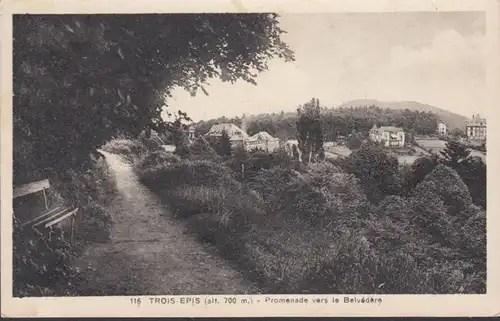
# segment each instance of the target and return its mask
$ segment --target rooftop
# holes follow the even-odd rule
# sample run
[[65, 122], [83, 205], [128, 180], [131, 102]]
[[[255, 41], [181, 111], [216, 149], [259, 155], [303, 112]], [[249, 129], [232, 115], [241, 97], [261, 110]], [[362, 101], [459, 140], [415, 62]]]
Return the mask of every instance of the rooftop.
[[235, 140], [248, 139], [248, 136], [249, 137], [247, 133], [237, 126], [231, 123], [220, 123], [222, 124], [217, 124], [212, 126], [212, 127], [207, 134], [207, 136], [214, 136], [216, 137], [221, 136], [223, 131], [226, 131], [231, 140]]
[[377, 126], [375, 124], [372, 128], [372, 130], [376, 130], [381, 133], [383, 132], [387, 132], [396, 133], [405, 131], [402, 128], [393, 126], [382, 126], [379, 128], [375, 127]]
[[467, 126], [486, 126], [486, 118], [481, 117], [479, 114], [475, 114], [477, 115], [473, 115], [472, 120], [471, 120], [467, 122]]
[[251, 140], [260, 140], [264, 141], [275, 140], [277, 139], [275, 138], [268, 133], [264, 131], [262, 131], [254, 135], [249, 138]]

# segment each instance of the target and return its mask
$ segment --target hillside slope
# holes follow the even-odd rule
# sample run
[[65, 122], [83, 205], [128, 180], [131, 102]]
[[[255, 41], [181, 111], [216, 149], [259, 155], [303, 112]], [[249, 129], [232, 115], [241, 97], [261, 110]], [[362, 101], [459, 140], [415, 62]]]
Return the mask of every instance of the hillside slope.
[[448, 124], [450, 130], [451, 129], [458, 128], [464, 130], [468, 118], [464, 116], [433, 106], [413, 101], [393, 101], [385, 102], [372, 99], [357, 99], [359, 100], [354, 100], [343, 103], [339, 107], [371, 106], [374, 105], [382, 108], [386, 108], [400, 110], [408, 109], [414, 111], [432, 112], [436, 114], [438, 118]]

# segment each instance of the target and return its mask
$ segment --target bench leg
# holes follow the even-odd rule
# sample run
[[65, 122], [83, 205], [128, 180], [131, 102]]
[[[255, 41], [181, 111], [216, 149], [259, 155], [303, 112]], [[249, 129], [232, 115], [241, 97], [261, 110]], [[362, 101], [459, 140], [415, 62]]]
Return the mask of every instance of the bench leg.
[[42, 190], [43, 193], [45, 205], [46, 210], [50, 209], [49, 208], [48, 204], [47, 197], [45, 189]]

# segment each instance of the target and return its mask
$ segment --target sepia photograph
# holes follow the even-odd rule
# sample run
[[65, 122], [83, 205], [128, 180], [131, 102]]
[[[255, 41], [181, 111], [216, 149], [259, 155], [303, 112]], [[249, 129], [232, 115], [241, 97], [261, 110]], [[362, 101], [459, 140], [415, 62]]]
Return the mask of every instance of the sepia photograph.
[[14, 298], [136, 296], [255, 295], [272, 304], [272, 295], [337, 295], [343, 303], [351, 295], [364, 295], [367, 303], [378, 302], [377, 295], [399, 294], [454, 295], [487, 294], [487, 152], [490, 101], [487, 74], [487, 13], [483, 11], [432, 11], [330, 12], [253, 12], [12, 14], [12, 202], [12, 263], [1, 261], [12, 266], [11, 292]]

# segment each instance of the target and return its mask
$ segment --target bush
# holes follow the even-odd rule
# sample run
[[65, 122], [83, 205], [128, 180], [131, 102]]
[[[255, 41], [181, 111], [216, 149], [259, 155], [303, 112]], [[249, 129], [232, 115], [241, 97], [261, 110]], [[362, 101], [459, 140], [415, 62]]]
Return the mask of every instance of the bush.
[[132, 164], [136, 162], [139, 157], [147, 152], [147, 146], [139, 140], [125, 139], [114, 139], [102, 146], [102, 150], [123, 156], [128, 162]]
[[218, 163], [222, 162], [223, 158], [217, 154], [217, 153], [204, 138], [200, 136], [194, 142], [194, 143], [189, 146], [189, 159], [194, 161], [197, 160], [204, 160], [213, 162]]
[[473, 205], [467, 208], [460, 216], [463, 217], [468, 217], [468, 219], [460, 226], [458, 238], [461, 242], [457, 245], [462, 249], [463, 254], [472, 259], [477, 259], [483, 263], [485, 269], [486, 249], [486, 212]]
[[409, 210], [409, 204], [408, 200], [404, 198], [399, 196], [392, 195], [385, 198], [378, 204], [377, 209], [378, 216], [383, 219], [383, 218], [387, 218], [392, 221], [404, 223], [409, 221], [410, 217]]
[[298, 177], [299, 173], [294, 170], [289, 168], [274, 167], [270, 169], [265, 169], [259, 172], [252, 180], [249, 184], [250, 188], [256, 191], [262, 195], [265, 199], [268, 198], [280, 190], [282, 190], [285, 185], [290, 183], [290, 182]]
[[361, 133], [352, 132], [348, 137], [346, 141], [346, 145], [349, 149], [354, 150], [356, 150], [360, 148], [364, 139], [363, 134]]
[[352, 152], [346, 160], [342, 162], [343, 168], [347, 173], [353, 174], [359, 179], [365, 194], [370, 201], [377, 202], [386, 196], [401, 193], [401, 183], [399, 179], [399, 164], [397, 158], [386, 153], [383, 149], [376, 146], [363, 146], [358, 150]]
[[[260, 167], [252, 179], [243, 184], [235, 180], [236, 174], [221, 163], [182, 160], [145, 169], [141, 179], [173, 207], [177, 216], [185, 218], [200, 238], [215, 245], [223, 256], [237, 264], [246, 276], [260, 283], [263, 292], [274, 293], [484, 293], [485, 271], [482, 260], [484, 215], [473, 205], [463, 207], [456, 217], [471, 217], [464, 225], [447, 212], [452, 208], [445, 202], [459, 196], [454, 189], [439, 186], [435, 180], [454, 181], [457, 177], [446, 168], [438, 167], [421, 182], [409, 197], [387, 195], [375, 206], [369, 202], [357, 177], [328, 162], [315, 163], [296, 171], [288, 167]], [[392, 165], [391, 160], [382, 156], [381, 165]], [[366, 172], [361, 172], [368, 181], [373, 180]], [[393, 174], [391, 170], [386, 170], [387, 177]], [[248, 160], [242, 154], [241, 161]], [[462, 242], [470, 243], [467, 248]]]
[[71, 295], [75, 293], [75, 289], [72, 286], [71, 281], [76, 272], [71, 268], [71, 261], [76, 255], [61, 230], [57, 227], [46, 233], [39, 232], [30, 228], [15, 227], [13, 238], [13, 294], [15, 297], [32, 296], [51, 296]]
[[177, 155], [161, 150], [157, 150], [143, 155], [134, 165], [134, 171], [140, 176], [142, 176], [146, 170], [153, 168], [160, 168], [164, 166], [168, 166], [171, 164], [179, 163], [182, 160]]
[[166, 164], [160, 164], [154, 167], [144, 170], [139, 178], [146, 185], [155, 190], [159, 190], [167, 188], [178, 188], [187, 185], [211, 185], [223, 182], [229, 182], [234, 181], [235, 173], [223, 165], [214, 163], [209, 161], [197, 161], [183, 160], [182, 162]]
[[83, 207], [78, 213], [75, 220], [75, 239], [80, 246], [85, 246], [85, 245], [97, 242], [107, 242], [110, 238], [110, 231], [112, 224], [111, 216], [106, 207], [104, 207], [97, 203], [92, 203]]
[[[423, 181], [415, 187], [413, 194], [416, 195], [424, 193], [437, 194], [447, 208], [447, 213], [455, 217], [462, 211], [473, 203], [468, 188], [457, 173], [456, 171], [444, 165], [439, 165], [428, 175], [427, 175]], [[464, 220], [468, 218], [460, 218]]]

